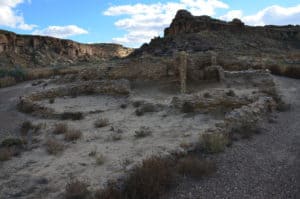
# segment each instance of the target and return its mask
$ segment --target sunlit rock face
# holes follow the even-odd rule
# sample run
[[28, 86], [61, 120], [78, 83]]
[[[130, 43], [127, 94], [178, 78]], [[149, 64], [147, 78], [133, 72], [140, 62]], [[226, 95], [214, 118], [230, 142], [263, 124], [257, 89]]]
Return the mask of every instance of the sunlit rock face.
[[70, 40], [66, 40], [50, 37], [39, 36], [19, 35], [12, 32], [4, 31], [0, 30], [0, 67], [13, 67], [17, 66], [28, 67], [40, 67], [52, 65], [65, 65], [74, 64], [81, 62], [105, 60], [118, 57], [124, 57], [131, 53], [132, 49], [123, 47], [123, 46], [116, 44], [82, 44]]

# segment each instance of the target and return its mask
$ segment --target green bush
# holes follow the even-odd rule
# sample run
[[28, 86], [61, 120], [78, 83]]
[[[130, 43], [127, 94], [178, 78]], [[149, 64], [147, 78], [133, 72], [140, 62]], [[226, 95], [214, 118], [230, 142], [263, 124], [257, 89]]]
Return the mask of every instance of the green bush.
[[17, 67], [13, 69], [0, 69], [0, 78], [6, 77], [8, 77], [6, 76], [15, 78], [16, 81], [24, 81], [26, 78], [26, 72], [22, 69], [19, 67]]

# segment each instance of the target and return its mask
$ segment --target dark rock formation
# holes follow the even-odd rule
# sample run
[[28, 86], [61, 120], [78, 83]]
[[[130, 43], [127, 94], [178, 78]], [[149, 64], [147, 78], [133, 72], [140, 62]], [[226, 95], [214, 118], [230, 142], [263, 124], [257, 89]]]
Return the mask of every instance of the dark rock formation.
[[116, 44], [83, 44], [68, 40], [59, 39], [51, 37], [23, 35], [19, 35], [11, 32], [0, 30], [0, 67], [22, 66], [23, 67], [39, 67], [53, 65], [64, 65], [75, 64], [79, 62], [92, 61], [96, 61], [114, 58], [115, 57], [124, 57], [131, 53], [132, 49], [123, 47], [123, 46]]

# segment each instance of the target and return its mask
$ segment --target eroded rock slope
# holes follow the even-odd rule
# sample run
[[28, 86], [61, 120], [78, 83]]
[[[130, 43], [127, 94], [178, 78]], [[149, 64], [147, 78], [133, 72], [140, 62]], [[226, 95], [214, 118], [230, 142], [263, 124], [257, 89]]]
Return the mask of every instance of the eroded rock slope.
[[19, 35], [9, 31], [0, 30], [0, 67], [14, 67], [18, 66], [25, 67], [40, 67], [52, 65], [64, 65], [75, 64], [79, 62], [87, 62], [105, 60], [112, 58], [117, 58], [124, 57], [131, 53], [132, 49], [116, 44], [83, 44], [68, 40], [41, 36]]

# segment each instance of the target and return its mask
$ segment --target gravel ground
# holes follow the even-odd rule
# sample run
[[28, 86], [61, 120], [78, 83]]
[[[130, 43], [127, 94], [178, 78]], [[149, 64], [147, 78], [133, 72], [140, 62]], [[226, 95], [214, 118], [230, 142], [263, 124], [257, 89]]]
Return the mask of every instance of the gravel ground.
[[6, 137], [9, 136], [15, 135], [17, 134], [19, 129], [22, 122], [30, 118], [32, 118], [31, 117], [25, 114], [21, 113], [16, 110], [16, 106], [18, 102], [20, 96], [24, 95], [24, 94], [32, 92], [36, 90], [41, 89], [39, 85], [35, 87], [31, 86], [32, 81], [28, 81], [28, 82], [21, 83], [15, 86], [0, 89], [0, 141]]
[[278, 86], [286, 101], [292, 105], [291, 110], [286, 112], [274, 113], [271, 120], [262, 124], [263, 133], [255, 136], [251, 139], [238, 141], [230, 148], [226, 149], [226, 152], [215, 156], [218, 167], [217, 173], [210, 177], [205, 178], [199, 181], [194, 181], [190, 179], [186, 179], [181, 183], [170, 193], [166, 197], [166, 199], [196, 199], [200, 198], [211, 199], [225, 198], [236, 199], [272, 199], [293, 199], [300, 198], [300, 80], [293, 79], [282, 77], [274, 77]]

